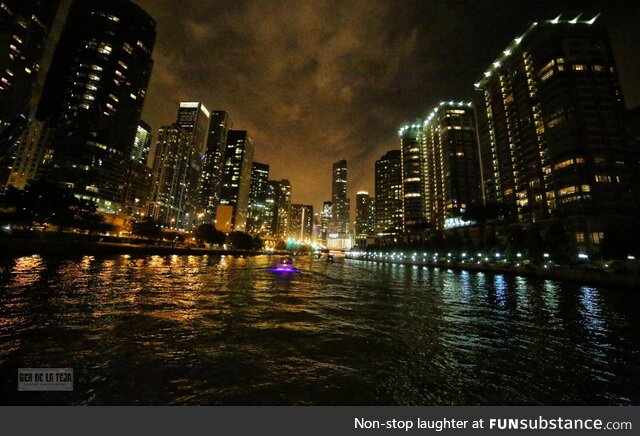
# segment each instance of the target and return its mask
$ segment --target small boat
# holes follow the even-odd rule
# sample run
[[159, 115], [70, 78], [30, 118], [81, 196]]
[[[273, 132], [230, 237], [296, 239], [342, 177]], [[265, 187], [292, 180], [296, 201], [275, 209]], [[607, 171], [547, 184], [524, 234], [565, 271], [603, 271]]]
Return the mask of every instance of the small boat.
[[328, 254], [327, 257], [327, 262], [334, 262], [334, 255], [332, 254]]
[[295, 269], [293, 265], [293, 258], [290, 256], [285, 256], [280, 258], [279, 262], [277, 263], [276, 270], [279, 271], [295, 271]]

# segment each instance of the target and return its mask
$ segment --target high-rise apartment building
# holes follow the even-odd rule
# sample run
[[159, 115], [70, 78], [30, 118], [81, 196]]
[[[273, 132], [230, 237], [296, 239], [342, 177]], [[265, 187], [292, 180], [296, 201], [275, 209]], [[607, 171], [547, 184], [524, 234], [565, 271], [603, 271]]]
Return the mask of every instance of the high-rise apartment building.
[[[31, 103], [37, 96], [34, 88], [40, 73], [43, 53], [54, 18], [60, 2], [56, 0], [5, 0], [0, 3], [0, 191], [5, 185], [23, 186], [34, 171], [24, 168], [25, 162], [33, 162], [33, 154], [19, 156], [18, 151], [31, 153], [35, 132], [40, 132], [45, 126], [34, 124], [30, 112]], [[10, 174], [14, 181], [8, 181]]]
[[132, 151], [131, 158], [141, 164], [146, 165], [148, 164], [152, 142], [152, 129], [147, 123], [141, 120], [136, 130]]
[[223, 175], [223, 180], [220, 199], [220, 204], [234, 207], [233, 208], [232, 226], [234, 230], [245, 231], [246, 227], [253, 158], [254, 152], [254, 144], [252, 139], [248, 135], [247, 131], [241, 130], [230, 130], [228, 134], [224, 160]]
[[365, 191], [361, 191], [356, 194], [356, 210], [355, 233], [356, 241], [360, 240], [364, 240], [375, 235], [375, 199], [369, 195], [369, 193]]
[[402, 183], [402, 163], [400, 150], [390, 150], [375, 163], [375, 226], [376, 234], [385, 235], [393, 235], [401, 233], [403, 229], [403, 218], [404, 214], [403, 210]]
[[76, 0], [72, 4], [49, 70], [39, 104], [37, 118], [48, 123], [52, 130], [48, 140], [53, 151], [53, 159], [47, 173], [48, 178], [72, 188], [76, 196], [96, 202], [100, 211], [111, 213], [123, 213], [123, 195], [129, 169], [134, 141], [153, 65], [152, 54], [156, 36], [156, 22], [145, 12], [129, 0]]
[[151, 185], [149, 199], [148, 214], [164, 226], [172, 228], [178, 228], [182, 226], [180, 219], [185, 213], [181, 210], [184, 206], [179, 195], [180, 185], [185, 183], [181, 169], [184, 155], [189, 143], [189, 137], [180, 126], [175, 125], [161, 127], [158, 131], [153, 162]]
[[336, 233], [345, 234], [349, 232], [350, 210], [350, 202], [347, 196], [347, 160], [342, 160], [333, 164], [332, 193], [332, 212], [330, 226], [330, 233]]
[[423, 173], [424, 161], [423, 163], [422, 144], [422, 120], [414, 124], [403, 127], [400, 131], [400, 136], [402, 172], [403, 206], [404, 230], [410, 233], [424, 226], [425, 222], [424, 182]]
[[291, 185], [289, 181], [285, 179], [278, 181], [270, 181], [270, 190], [273, 194], [273, 213], [274, 215], [272, 229], [272, 236], [281, 239], [286, 239], [289, 233], [290, 221], [291, 198], [292, 192]]
[[134, 140], [126, 183], [124, 188], [123, 201], [123, 209], [125, 214], [133, 216], [138, 216], [145, 213], [152, 177], [152, 173], [151, 169], [148, 165], [151, 149], [152, 135], [151, 128], [148, 124], [141, 120], [138, 126]]
[[202, 102], [181, 102], [179, 107], [176, 124], [180, 126], [187, 137], [187, 146], [181, 162], [184, 182], [180, 184], [178, 194], [180, 198], [180, 203], [184, 205], [181, 209], [182, 216], [178, 219], [183, 227], [187, 228], [202, 221], [205, 213], [199, 208], [201, 189], [201, 180], [209, 130], [210, 114]]
[[46, 158], [46, 150], [45, 146], [49, 131], [44, 123], [34, 120], [29, 122], [27, 129], [24, 131], [17, 143], [16, 155], [11, 168], [6, 187], [12, 186], [18, 189], [24, 189], [29, 183], [37, 178], [41, 165]]
[[290, 210], [290, 219], [289, 238], [293, 239], [299, 242], [310, 243], [313, 232], [313, 206], [309, 205], [296, 204], [292, 204]]
[[269, 195], [269, 165], [255, 162], [252, 164], [251, 185], [249, 195], [248, 216], [246, 229], [249, 234], [268, 235], [271, 233], [271, 229], [273, 218], [273, 214], [272, 203], [267, 202]]
[[56, 0], [3, 0], [0, 4], [0, 67], [0, 129], [14, 121], [21, 114], [28, 116], [30, 102], [37, 77], [41, 69], [41, 61], [48, 36], [60, 1]]
[[625, 125], [625, 109], [615, 63], [606, 30], [597, 22], [597, 18], [569, 17], [561, 15], [551, 20], [536, 21], [513, 40], [490, 66], [475, 86], [481, 97], [478, 113], [484, 186], [487, 201], [501, 203], [512, 221], [528, 222], [560, 217], [571, 222], [578, 245], [596, 246], [618, 219], [634, 213], [638, 209], [632, 198], [630, 157]]
[[322, 244], [326, 244], [332, 215], [332, 201], [324, 201], [322, 210], [320, 214], [320, 226], [318, 236], [318, 242]]
[[442, 102], [433, 109], [423, 124], [422, 142], [425, 216], [428, 227], [437, 230], [441, 230], [464, 225], [463, 215], [468, 208], [482, 205], [480, 167], [474, 111], [470, 102]]
[[204, 214], [203, 221], [210, 223], [215, 219], [216, 213], [216, 209], [220, 201], [220, 194], [222, 183], [225, 150], [226, 150], [228, 132], [233, 128], [233, 122], [228, 113], [224, 111], [217, 110], [210, 113], [210, 124], [204, 161], [200, 187], [200, 201], [199, 210]]

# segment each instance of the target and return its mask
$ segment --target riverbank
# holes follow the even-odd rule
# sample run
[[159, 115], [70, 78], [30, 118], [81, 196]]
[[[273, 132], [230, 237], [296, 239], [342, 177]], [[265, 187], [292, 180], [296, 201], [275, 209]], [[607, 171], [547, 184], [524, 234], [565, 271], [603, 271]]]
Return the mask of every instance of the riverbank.
[[[220, 248], [212, 249], [179, 247], [94, 241], [78, 239], [57, 239], [35, 238], [33, 239], [3, 239], [0, 243], [0, 257], [9, 258], [34, 255], [51, 256], [68, 256], [89, 255], [93, 256], [126, 254], [139, 256], [152, 255], [238, 255], [253, 256], [265, 253], [261, 251], [249, 250], [224, 249]], [[278, 252], [273, 254], [282, 254]]]
[[553, 280], [587, 285], [616, 287], [640, 290], [640, 274], [621, 274], [566, 268], [551, 268], [524, 266], [519, 267], [508, 265], [502, 265], [468, 262], [445, 262], [377, 259], [354, 257], [348, 259], [365, 262], [388, 263], [416, 266], [424, 266], [430, 268], [450, 269], [456, 271], [468, 271], [493, 273]]

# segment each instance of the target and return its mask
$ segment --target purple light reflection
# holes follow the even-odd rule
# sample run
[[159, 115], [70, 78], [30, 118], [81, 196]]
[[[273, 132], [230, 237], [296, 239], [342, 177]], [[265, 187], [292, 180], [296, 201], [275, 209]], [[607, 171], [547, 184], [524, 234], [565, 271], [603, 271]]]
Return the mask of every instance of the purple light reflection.
[[287, 273], [292, 273], [299, 272], [299, 270], [298, 270], [292, 266], [281, 266], [274, 268], [270, 268], [270, 270], [274, 272]]

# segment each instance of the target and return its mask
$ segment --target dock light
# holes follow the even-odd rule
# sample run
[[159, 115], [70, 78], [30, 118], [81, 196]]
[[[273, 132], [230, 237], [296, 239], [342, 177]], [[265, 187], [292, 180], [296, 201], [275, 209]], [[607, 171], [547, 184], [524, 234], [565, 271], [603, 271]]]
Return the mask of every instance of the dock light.
[[478, 253], [477, 255], [478, 257], [482, 257], [482, 253]]
[[588, 255], [583, 253], [580, 253], [578, 256], [579, 259], [584, 259], [584, 260], [588, 259]]
[[631, 255], [628, 255], [627, 258], [627, 260], [631, 260], [632, 261], [636, 260], [635, 256]]
[[488, 261], [490, 259], [487, 257], [485, 257], [485, 261]]
[[463, 252], [462, 255], [461, 253], [462, 258], [466, 258], [467, 254]]
[[501, 257], [500, 253], [496, 253], [495, 256], [496, 258], [500, 258]]
[[450, 257], [452, 256], [452, 253], [448, 253], [447, 256]]
[[544, 253], [543, 256], [545, 258], [549, 258], [550, 256], [548, 253]]
[[521, 253], [517, 253], [516, 255], [519, 259], [520, 257], [521, 259], [522, 255]]

